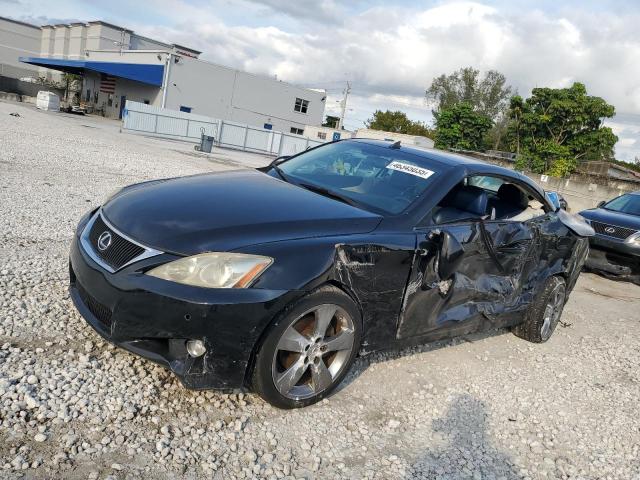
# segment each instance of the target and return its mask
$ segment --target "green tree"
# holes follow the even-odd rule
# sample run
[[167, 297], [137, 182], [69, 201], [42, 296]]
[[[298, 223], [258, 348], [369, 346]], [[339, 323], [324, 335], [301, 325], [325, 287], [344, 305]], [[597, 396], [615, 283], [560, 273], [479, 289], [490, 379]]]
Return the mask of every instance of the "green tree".
[[556, 176], [564, 176], [574, 171], [580, 162], [595, 160], [613, 160], [613, 148], [617, 140], [611, 129], [603, 126], [604, 119], [613, 117], [615, 113], [614, 107], [601, 98], [587, 95], [586, 87], [580, 83], [574, 83], [571, 87], [562, 89], [542, 88], [533, 89], [531, 97], [524, 100], [519, 96], [515, 96], [511, 99], [508, 114], [510, 121], [507, 134], [509, 143], [519, 156], [516, 166], [522, 169], [529, 169], [537, 173], [544, 173]]
[[376, 110], [373, 115], [365, 124], [367, 128], [371, 129], [411, 135], [423, 136], [433, 138], [433, 132], [422, 122], [410, 120], [404, 112], [398, 111], [393, 112], [389, 110], [385, 111]]
[[447, 75], [443, 74], [433, 79], [431, 85], [426, 91], [426, 97], [436, 102], [434, 114], [452, 107], [463, 102], [471, 105], [474, 111], [481, 113], [494, 121], [505, 112], [509, 104], [509, 99], [513, 92], [511, 87], [507, 85], [505, 76], [500, 72], [493, 70], [487, 71], [481, 78], [479, 70], [470, 67], [466, 67]]
[[325, 122], [321, 126], [333, 128], [337, 128], [338, 123], [339, 121], [339, 117], [335, 116], [328, 115], [327, 114]]
[[487, 133], [492, 126], [492, 122], [490, 118], [482, 113], [476, 112], [471, 104], [467, 102], [461, 102], [441, 110], [436, 114], [435, 133], [435, 147], [445, 149], [479, 150], [483, 149], [484, 140]]

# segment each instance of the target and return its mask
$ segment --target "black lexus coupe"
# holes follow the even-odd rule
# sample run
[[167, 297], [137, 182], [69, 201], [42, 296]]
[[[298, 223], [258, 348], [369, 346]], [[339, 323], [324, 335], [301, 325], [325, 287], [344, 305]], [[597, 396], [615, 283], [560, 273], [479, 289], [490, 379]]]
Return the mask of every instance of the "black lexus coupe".
[[586, 258], [592, 229], [581, 219], [557, 208], [539, 186], [519, 173], [459, 156], [404, 147], [397, 143], [366, 140], [347, 140], [329, 143], [288, 158], [279, 158], [268, 167], [145, 182], [124, 188], [81, 219], [70, 251], [70, 292], [76, 306], [88, 323], [109, 342], [170, 368], [186, 387], [194, 389], [252, 389], [273, 405], [284, 408], [307, 406], [327, 396], [346, 374], [359, 352], [401, 347], [498, 327], [512, 327], [517, 336], [540, 343], [550, 338]]

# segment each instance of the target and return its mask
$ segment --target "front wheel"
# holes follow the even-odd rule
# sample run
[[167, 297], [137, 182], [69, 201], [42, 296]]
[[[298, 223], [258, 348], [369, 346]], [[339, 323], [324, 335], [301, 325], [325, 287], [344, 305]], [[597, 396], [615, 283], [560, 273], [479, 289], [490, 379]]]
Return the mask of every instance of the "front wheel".
[[558, 323], [562, 313], [566, 300], [566, 282], [562, 277], [554, 276], [547, 279], [541, 292], [531, 305], [525, 315], [525, 321], [521, 324], [517, 325], [513, 330], [514, 334], [526, 340], [536, 343], [541, 343], [545, 342], [550, 338]]
[[285, 311], [276, 321], [258, 351], [252, 376], [252, 387], [266, 401], [279, 408], [297, 408], [315, 403], [328, 395], [344, 378], [359, 351], [362, 326], [360, 312], [354, 301], [344, 291], [332, 286], [327, 286], [310, 293]]

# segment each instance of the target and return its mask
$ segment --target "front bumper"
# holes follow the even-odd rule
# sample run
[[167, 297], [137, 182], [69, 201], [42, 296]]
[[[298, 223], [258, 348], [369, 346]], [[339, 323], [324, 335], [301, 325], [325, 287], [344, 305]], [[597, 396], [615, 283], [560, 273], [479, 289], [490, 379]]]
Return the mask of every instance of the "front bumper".
[[[230, 390], [246, 387], [246, 376], [255, 346], [273, 317], [300, 294], [295, 291], [252, 289], [206, 289], [177, 284], [145, 275], [143, 271], [177, 257], [167, 254], [141, 261], [114, 273], [109, 273], [92, 260], [80, 245], [79, 239], [76, 234], [70, 250], [70, 295], [79, 312], [96, 331], [109, 342], [171, 369], [186, 387], [192, 389], [217, 389]], [[186, 339], [199, 339], [204, 341], [208, 352], [196, 359], [188, 355], [185, 345]]]
[[585, 265], [588, 269], [600, 272], [609, 277], [629, 280], [640, 284], [640, 248], [634, 246], [617, 239], [611, 238], [601, 235], [596, 235], [590, 238], [590, 251]]

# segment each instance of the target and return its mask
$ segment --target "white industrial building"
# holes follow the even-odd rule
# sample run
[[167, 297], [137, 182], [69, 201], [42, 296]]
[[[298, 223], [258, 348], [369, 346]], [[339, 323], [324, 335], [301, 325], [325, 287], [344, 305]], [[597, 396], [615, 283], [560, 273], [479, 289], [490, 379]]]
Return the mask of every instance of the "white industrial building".
[[164, 43], [138, 35], [130, 30], [100, 21], [36, 27], [0, 17], [0, 63], [23, 69], [19, 76], [28, 72], [55, 80], [64, 72], [82, 75], [83, 83], [80, 101], [108, 117], [121, 118], [126, 100], [253, 125], [284, 132], [302, 135], [306, 125], [318, 126], [322, 123], [327, 92], [298, 87], [267, 76], [255, 75], [198, 59], [200, 52], [180, 45]]
[[25, 64], [20, 62], [20, 57], [31, 56], [36, 56], [40, 54], [41, 36], [41, 28], [27, 23], [0, 17], [0, 76], [18, 79], [28, 77], [37, 77], [39, 69], [34, 66]]

